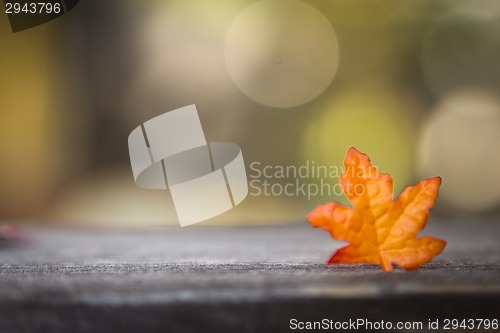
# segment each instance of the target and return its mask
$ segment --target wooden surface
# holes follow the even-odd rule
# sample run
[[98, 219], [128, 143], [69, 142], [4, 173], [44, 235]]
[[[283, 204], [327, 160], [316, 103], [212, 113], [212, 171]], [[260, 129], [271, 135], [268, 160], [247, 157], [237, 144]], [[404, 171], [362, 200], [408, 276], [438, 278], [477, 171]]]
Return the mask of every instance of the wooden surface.
[[[290, 318], [302, 321], [317, 321], [326, 318], [338, 321], [363, 319], [391, 321], [427, 321], [437, 319], [500, 318], [500, 220], [432, 220], [422, 234], [432, 234], [448, 241], [446, 250], [431, 263], [414, 272], [396, 271], [384, 274], [378, 266], [362, 265], [328, 266], [324, 264], [334, 250], [343, 244], [332, 240], [326, 232], [311, 228], [305, 223], [281, 226], [224, 228], [220, 227], [198, 227], [118, 231], [28, 228], [26, 232], [31, 241], [24, 246], [3, 246], [0, 250], [0, 332], [90, 332], [101, 331], [134, 332], [144, 331], [175, 332], [290, 332]], [[395, 329], [383, 332], [400, 332]]]

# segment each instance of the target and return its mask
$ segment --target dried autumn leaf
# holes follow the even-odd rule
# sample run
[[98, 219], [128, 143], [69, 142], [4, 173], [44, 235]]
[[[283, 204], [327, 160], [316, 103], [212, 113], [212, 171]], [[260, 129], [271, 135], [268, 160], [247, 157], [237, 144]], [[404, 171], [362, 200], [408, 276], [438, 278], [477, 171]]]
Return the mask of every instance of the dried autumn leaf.
[[308, 216], [307, 220], [315, 227], [321, 227], [330, 233], [333, 238], [350, 242], [348, 245], [336, 251], [328, 263], [360, 263], [381, 264], [383, 271], [392, 271], [394, 263], [407, 270], [418, 269], [420, 265], [429, 262], [444, 249], [447, 243], [443, 240], [428, 236], [417, 238], [417, 233], [424, 228], [429, 216], [429, 209], [433, 206], [442, 178], [436, 177], [422, 180], [415, 185], [406, 187], [397, 199], [393, 201], [393, 180], [389, 174], [380, 173], [377, 168], [372, 166], [368, 157], [351, 146], [344, 161], [345, 169], [340, 178], [340, 184], [345, 194], [352, 204], [353, 208], [343, 206], [336, 202], [317, 206]]

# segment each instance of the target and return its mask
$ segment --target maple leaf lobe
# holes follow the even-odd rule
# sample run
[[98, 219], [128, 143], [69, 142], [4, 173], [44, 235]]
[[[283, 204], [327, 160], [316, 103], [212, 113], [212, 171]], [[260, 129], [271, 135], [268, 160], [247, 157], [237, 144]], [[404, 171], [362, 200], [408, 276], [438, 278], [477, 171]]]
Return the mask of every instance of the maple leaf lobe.
[[429, 236], [417, 238], [417, 234], [424, 228], [429, 216], [429, 210], [434, 204], [441, 181], [440, 176], [422, 180], [415, 185], [406, 187], [395, 201], [393, 198], [393, 181], [390, 175], [379, 172], [377, 168], [372, 166], [368, 156], [351, 147], [348, 152], [344, 162], [345, 169], [340, 178], [340, 185], [353, 207], [346, 207], [334, 202], [318, 206], [308, 215], [307, 219], [313, 227], [320, 227], [328, 231], [333, 238], [340, 240], [347, 241], [348, 245], [336, 251], [327, 263], [360, 263], [381, 264], [383, 271], [393, 271], [393, 263], [407, 270], [413, 270], [430, 261], [444, 249], [446, 241]]

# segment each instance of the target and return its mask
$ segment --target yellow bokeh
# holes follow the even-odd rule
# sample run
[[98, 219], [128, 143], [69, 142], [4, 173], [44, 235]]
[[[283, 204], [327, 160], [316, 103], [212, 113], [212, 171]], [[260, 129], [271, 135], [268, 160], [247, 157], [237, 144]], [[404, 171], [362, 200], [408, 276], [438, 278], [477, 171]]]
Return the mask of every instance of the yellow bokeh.
[[310, 123], [306, 130], [302, 146], [302, 159], [313, 160], [319, 165], [336, 166], [341, 166], [348, 148], [352, 146], [365, 153], [371, 158], [373, 165], [377, 166], [381, 172], [390, 173], [394, 179], [395, 189], [397, 193], [406, 185], [410, 185], [412, 178], [413, 129], [410, 115], [411, 104], [398, 99], [385, 91], [364, 93], [354, 90], [339, 93], [332, 96], [330, 103], [323, 106], [324, 110]]
[[445, 96], [436, 107], [435, 111], [422, 132], [419, 144], [419, 170], [421, 175], [438, 174], [444, 179], [441, 188], [441, 198], [447, 202], [454, 212], [478, 212], [496, 208], [500, 200], [500, 103], [495, 96], [480, 90], [467, 89], [455, 91]]

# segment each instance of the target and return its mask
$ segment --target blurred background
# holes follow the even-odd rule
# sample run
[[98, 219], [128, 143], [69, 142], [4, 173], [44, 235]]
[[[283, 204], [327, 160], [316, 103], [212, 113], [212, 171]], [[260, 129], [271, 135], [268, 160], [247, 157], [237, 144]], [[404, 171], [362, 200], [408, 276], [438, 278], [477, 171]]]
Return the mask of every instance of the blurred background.
[[[248, 174], [260, 179], [249, 167], [253, 161], [262, 166], [292, 166], [315, 165], [340, 167], [348, 147], [353, 146], [370, 156], [374, 165], [394, 176], [396, 194], [421, 178], [439, 175], [444, 179], [434, 211], [435, 216], [500, 216], [500, 2], [493, 0], [470, 1], [450, 0], [337, 0], [263, 0], [176, 0], [164, 1], [86, 0], [58, 19], [29, 30], [12, 34], [6, 15], [0, 12], [0, 221], [107, 227], [132, 227], [177, 225], [177, 218], [169, 191], [142, 190], [135, 185], [131, 170], [127, 144], [128, 134], [143, 122], [175, 108], [196, 103], [207, 141], [231, 141], [241, 146]], [[253, 191], [238, 207], [200, 225], [223, 224], [239, 225], [304, 221], [306, 214], [318, 204], [333, 200], [346, 201], [339, 195], [258, 195]], [[309, 177], [300, 181], [310, 184], [338, 183], [337, 177]], [[274, 177], [267, 181], [281, 185], [296, 181], [292, 177]]]

